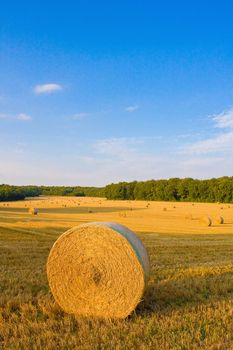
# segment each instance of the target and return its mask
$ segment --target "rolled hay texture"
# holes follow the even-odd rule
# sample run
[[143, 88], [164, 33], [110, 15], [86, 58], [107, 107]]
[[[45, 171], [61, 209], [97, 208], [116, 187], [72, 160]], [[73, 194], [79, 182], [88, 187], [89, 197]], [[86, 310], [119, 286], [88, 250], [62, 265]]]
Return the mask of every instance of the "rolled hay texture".
[[37, 215], [38, 213], [38, 209], [36, 208], [30, 208], [29, 211], [29, 213], [33, 215]]
[[212, 225], [212, 221], [211, 217], [207, 216], [204, 216], [199, 219], [199, 224], [205, 226], [210, 226]]
[[214, 217], [213, 220], [213, 224], [224, 224], [224, 218], [222, 216], [218, 215]]
[[50, 288], [55, 299], [64, 311], [84, 317], [115, 318], [124, 318], [131, 314], [141, 300], [149, 277], [149, 258], [145, 247], [138, 237], [130, 230], [124, 226], [119, 224], [108, 222], [93, 222], [72, 228], [60, 236], [53, 246], [50, 252], [47, 263], [47, 274]]

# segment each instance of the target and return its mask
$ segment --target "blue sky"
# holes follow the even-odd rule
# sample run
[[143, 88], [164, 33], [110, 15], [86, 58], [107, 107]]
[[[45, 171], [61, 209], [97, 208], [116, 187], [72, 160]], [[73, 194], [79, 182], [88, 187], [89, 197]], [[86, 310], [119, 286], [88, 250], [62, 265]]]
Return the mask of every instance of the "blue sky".
[[1, 4], [0, 19], [0, 183], [51, 185], [104, 185], [111, 182], [179, 177], [209, 178], [233, 174], [233, 26], [232, 21], [233, 1], [127, 1], [102, 1], [8, 1]]

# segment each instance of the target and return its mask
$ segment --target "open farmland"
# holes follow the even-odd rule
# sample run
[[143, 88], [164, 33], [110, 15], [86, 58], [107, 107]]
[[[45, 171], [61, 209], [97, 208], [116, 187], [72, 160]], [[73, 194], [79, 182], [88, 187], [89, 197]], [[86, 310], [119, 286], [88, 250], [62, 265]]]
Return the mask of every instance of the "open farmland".
[[[108, 201], [102, 198], [42, 197], [15, 202], [0, 202], [0, 252], [1, 256], [0, 275], [0, 348], [7, 349], [186, 349], [233, 349], [233, 265], [232, 261], [233, 245], [233, 204], [219, 204], [131, 201]], [[127, 226], [139, 235], [149, 252], [151, 263], [151, 277], [144, 299], [134, 313], [127, 320], [116, 321], [77, 319], [73, 316], [65, 314], [55, 302], [49, 290], [45, 270], [47, 257], [51, 247], [59, 235], [69, 228], [90, 221], [114, 221]], [[209, 227], [199, 224], [199, 218], [206, 215], [213, 217], [219, 215], [224, 216], [224, 225], [216, 224]], [[32, 206], [39, 209], [38, 215], [32, 215], [27, 212]]]

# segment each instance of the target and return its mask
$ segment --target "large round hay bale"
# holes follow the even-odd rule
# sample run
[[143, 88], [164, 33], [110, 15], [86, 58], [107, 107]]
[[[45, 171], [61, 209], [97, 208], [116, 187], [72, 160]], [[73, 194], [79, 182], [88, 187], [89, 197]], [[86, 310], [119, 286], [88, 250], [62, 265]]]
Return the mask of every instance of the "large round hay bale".
[[213, 224], [224, 224], [224, 218], [222, 216], [218, 215], [214, 217], [213, 220]]
[[33, 215], [37, 215], [38, 213], [38, 209], [36, 208], [29, 208], [29, 213]]
[[212, 225], [212, 221], [211, 217], [207, 216], [204, 216], [199, 219], [199, 224], [205, 226], [210, 226]]
[[50, 252], [47, 263], [47, 274], [50, 288], [57, 302], [66, 312], [85, 317], [116, 318], [125, 318], [133, 311], [141, 299], [149, 277], [149, 260], [147, 252], [144, 246], [138, 237], [131, 231], [127, 228], [119, 224], [108, 222], [94, 222], [75, 227], [69, 230], [60, 236], [53, 246]]

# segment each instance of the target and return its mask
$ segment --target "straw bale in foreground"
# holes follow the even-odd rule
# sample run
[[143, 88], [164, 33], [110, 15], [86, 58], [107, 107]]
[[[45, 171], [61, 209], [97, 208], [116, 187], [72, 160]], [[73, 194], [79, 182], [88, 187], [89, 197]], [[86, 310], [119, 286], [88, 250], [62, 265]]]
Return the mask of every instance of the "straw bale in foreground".
[[107, 222], [94, 222], [75, 227], [69, 230], [59, 237], [52, 248], [49, 255], [47, 265], [47, 272], [49, 284], [52, 292], [57, 302], [66, 312], [85, 317], [116, 318], [125, 318], [132, 312], [141, 300], [149, 275], [149, 260], [146, 249], [142, 243], [133, 232], [121, 225]]

